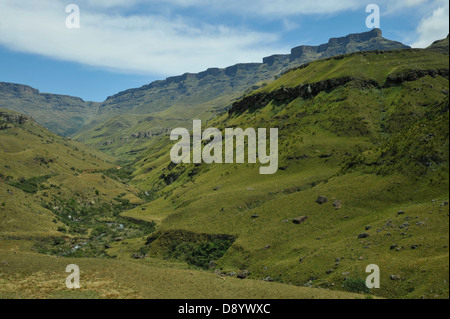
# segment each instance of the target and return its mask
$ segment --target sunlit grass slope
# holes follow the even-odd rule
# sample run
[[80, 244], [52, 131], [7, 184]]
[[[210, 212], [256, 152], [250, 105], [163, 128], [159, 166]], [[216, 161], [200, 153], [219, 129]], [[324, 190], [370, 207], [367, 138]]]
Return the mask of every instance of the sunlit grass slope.
[[[207, 123], [203, 127], [279, 128], [280, 160], [278, 173], [271, 176], [259, 176], [259, 165], [175, 165], [170, 163], [169, 152], [172, 144], [167, 137], [161, 138], [135, 166], [134, 184], [154, 196], [155, 200], [122, 215], [158, 222], [158, 232], [149, 239], [146, 246], [150, 255], [165, 258], [180, 258], [180, 233], [184, 241], [194, 234], [227, 234], [236, 238], [230, 249], [216, 263], [218, 269], [225, 273], [247, 270], [253, 279], [271, 278], [279, 282], [341, 290], [346, 278], [367, 278], [366, 268], [370, 263], [380, 266], [382, 288], [372, 291], [375, 295], [392, 298], [448, 298], [449, 267], [448, 182], [448, 92], [448, 56], [424, 50], [404, 50], [359, 53], [318, 61], [289, 72], [266, 87], [252, 93], [229, 112]], [[302, 95], [291, 89], [306, 85], [325, 88], [312, 95]], [[293, 224], [293, 219], [307, 215], [307, 221], [300, 225]], [[257, 107], [250, 103], [260, 97], [268, 99]], [[321, 205], [315, 201], [320, 196], [327, 196], [328, 202]], [[339, 202], [342, 207], [336, 211], [333, 204]], [[327, 80], [349, 78], [344, 82]], [[326, 81], [327, 86], [313, 85]]]

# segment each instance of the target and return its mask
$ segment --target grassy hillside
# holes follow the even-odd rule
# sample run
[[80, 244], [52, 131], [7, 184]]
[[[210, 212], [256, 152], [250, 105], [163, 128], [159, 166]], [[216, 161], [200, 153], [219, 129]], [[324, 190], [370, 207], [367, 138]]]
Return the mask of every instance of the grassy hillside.
[[448, 38], [441, 40], [436, 41], [427, 49], [429, 50], [445, 54], [449, 55], [449, 36], [446, 37]]
[[[0, 298], [358, 298], [375, 297], [436, 299], [449, 298], [449, 56], [432, 50], [410, 50], [359, 52], [315, 61], [285, 72], [281, 77], [246, 92], [241, 98], [226, 102], [230, 95], [209, 96], [220, 113], [213, 117], [210, 104], [197, 101], [179, 117], [180, 105], [147, 114], [144, 101], [141, 109], [110, 118], [86, 134], [104, 149], [134, 162], [119, 168], [112, 158], [75, 141], [57, 136], [37, 124], [31, 117], [10, 111], [0, 112]], [[259, 175], [260, 164], [172, 164], [169, 157], [173, 144], [167, 134], [171, 125], [190, 127], [197, 116], [203, 119], [203, 128], [279, 128], [279, 169], [275, 175]], [[72, 292], [64, 288], [65, 266], [72, 263], [80, 265], [83, 289]], [[370, 291], [365, 288], [366, 266], [377, 264], [381, 272], [381, 288]], [[130, 91], [116, 97], [126, 99], [140, 92]], [[148, 128], [148, 121], [158, 124]]]
[[[146, 199], [139, 190], [126, 184], [129, 174], [126, 169], [120, 170], [110, 162], [111, 158], [82, 144], [56, 135], [41, 127], [30, 117], [14, 112], [0, 110], [0, 240], [0, 298], [75, 298], [228, 298], [364, 298], [364, 296], [348, 293], [341, 293], [253, 281], [244, 281], [194, 269], [183, 263], [166, 262], [156, 259], [130, 257], [141, 251], [140, 247], [153, 231], [154, 225], [119, 216], [123, 211], [144, 203]], [[65, 288], [66, 266], [73, 263], [80, 265], [82, 290], [70, 291]]]
[[[122, 211], [144, 202], [140, 197], [140, 191], [127, 185], [114, 175], [108, 173], [116, 167], [108, 156], [84, 145], [56, 135], [36, 124], [32, 118], [9, 111], [0, 111], [0, 143], [2, 151], [0, 157], [0, 238], [17, 240], [22, 239], [43, 240], [42, 244], [36, 250], [45, 251], [53, 249], [53, 243], [64, 242], [60, 249], [69, 251], [81, 241], [96, 235], [108, 223], [119, 222], [117, 215]], [[115, 232], [107, 230], [104, 240], [113, 236]], [[124, 228], [123, 234], [131, 233], [135, 231]], [[87, 254], [93, 252], [86, 248]]]
[[[238, 279], [221, 277], [211, 273], [207, 273], [196, 270], [186, 270], [175, 264], [157, 261], [126, 261], [95, 259], [59, 259], [31, 253], [17, 253], [17, 245], [5, 247], [0, 240], [0, 299], [44, 299], [144, 299], [226, 299], [230, 298], [243, 299], [364, 299], [362, 295], [291, 286], [250, 280], [243, 281]], [[68, 275], [65, 271], [67, 264], [76, 263], [81, 269], [81, 290], [68, 290], [65, 286], [65, 280]]]
[[[448, 189], [448, 56], [424, 50], [405, 50], [358, 53], [314, 62], [287, 73], [278, 80], [235, 103], [229, 112], [211, 121], [203, 127], [280, 128], [280, 160], [278, 173], [271, 176], [259, 176], [258, 165], [175, 165], [170, 163], [168, 139], [161, 138], [136, 165], [133, 183], [157, 199], [141, 207], [128, 211], [122, 215], [158, 222], [158, 232], [140, 244], [148, 250], [150, 256], [173, 259], [200, 265], [208, 255], [208, 241], [220, 250], [217, 239], [226, 234], [234, 238], [232, 246], [215, 260], [216, 268], [225, 274], [247, 271], [252, 279], [270, 279], [278, 282], [342, 290], [346, 279], [364, 279], [366, 266], [376, 264], [381, 267], [382, 289], [372, 291], [379, 296], [393, 298], [448, 298], [449, 266]], [[293, 224], [293, 219], [307, 215], [307, 221], [300, 225]], [[321, 205], [315, 201], [320, 196], [327, 196], [328, 202]], [[200, 251], [198, 256], [191, 256], [191, 250]]]

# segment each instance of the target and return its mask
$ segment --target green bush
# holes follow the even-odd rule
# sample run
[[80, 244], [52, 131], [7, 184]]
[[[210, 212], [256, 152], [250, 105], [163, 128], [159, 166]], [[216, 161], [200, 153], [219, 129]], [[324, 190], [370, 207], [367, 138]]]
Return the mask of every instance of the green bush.
[[367, 294], [370, 293], [370, 289], [366, 286], [366, 281], [360, 278], [352, 279], [354, 278], [350, 278], [344, 281], [343, 288], [347, 291], [355, 293], [363, 293]]
[[172, 246], [170, 253], [170, 257], [175, 259], [184, 261], [191, 265], [204, 269], [208, 269], [210, 262], [219, 260], [227, 251], [232, 244], [232, 240], [226, 240], [216, 239], [212, 240], [203, 242], [185, 242], [180, 244], [176, 244]]

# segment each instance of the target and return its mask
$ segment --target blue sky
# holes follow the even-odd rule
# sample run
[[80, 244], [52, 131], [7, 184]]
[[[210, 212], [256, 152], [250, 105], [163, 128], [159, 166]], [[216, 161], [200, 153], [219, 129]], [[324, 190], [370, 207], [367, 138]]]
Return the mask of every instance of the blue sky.
[[[368, 31], [365, 21], [368, 14], [365, 9], [368, 4], [377, 4], [381, 10], [381, 28], [385, 37], [416, 47], [425, 47], [448, 34], [449, 0], [295, 0], [208, 0], [0, 0], [0, 81], [26, 84], [45, 92], [78, 96], [86, 100], [103, 101], [108, 96], [129, 88], [139, 87], [153, 81], [188, 72], [198, 72], [211, 67], [224, 67], [242, 62], [261, 62], [263, 57], [279, 53], [289, 53], [291, 48], [302, 44], [315, 45], [327, 42], [329, 38]], [[72, 3], [80, 7], [80, 29], [70, 29], [66, 28], [66, 6]]]

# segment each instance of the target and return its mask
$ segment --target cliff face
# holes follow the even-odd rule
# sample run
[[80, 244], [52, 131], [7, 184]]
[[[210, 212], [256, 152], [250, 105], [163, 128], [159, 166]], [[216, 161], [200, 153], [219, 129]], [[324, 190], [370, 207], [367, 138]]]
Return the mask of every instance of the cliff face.
[[[193, 85], [196, 90], [211, 90], [211, 82], [219, 82], [223, 84], [216, 90], [218, 94], [229, 91], [233, 92], [239, 90], [244, 91], [257, 82], [269, 79], [291, 68], [307, 62], [337, 55], [362, 51], [403, 49], [410, 48], [401, 43], [383, 38], [381, 30], [375, 29], [368, 32], [357, 34], [351, 34], [345, 37], [330, 39], [328, 43], [317, 46], [300, 46], [292, 49], [290, 54], [278, 54], [263, 58], [263, 63], [251, 63], [239, 64], [222, 69], [214, 68], [195, 74], [188, 73], [178, 76], [170, 77], [163, 81], [157, 81], [142, 87], [121, 92], [107, 99], [101, 109], [106, 110], [120, 104], [121, 109], [128, 106], [130, 100], [137, 100], [148, 92], [159, 94], [166, 93], [173, 99], [173, 94], [186, 95], [190, 97]], [[164, 108], [164, 101], [156, 106], [146, 104], [147, 111], [152, 111], [152, 106], [157, 109]]]
[[11, 110], [32, 116], [38, 122], [59, 135], [67, 136], [73, 133], [89, 122], [96, 110], [98, 104], [90, 102], [86, 102], [80, 98], [70, 96], [41, 93], [38, 90], [25, 85], [0, 82], [0, 108]]
[[34, 120], [29, 116], [17, 113], [10, 112], [4, 111], [0, 111], [0, 122], [1, 122], [9, 124], [25, 124], [30, 122], [34, 122]]
[[[290, 54], [279, 54], [264, 58], [262, 63], [250, 63], [238, 64], [225, 68], [211, 68], [196, 74], [187, 73], [151, 83], [142, 87], [124, 91], [110, 97], [103, 103], [86, 102], [79, 98], [67, 96], [44, 94], [27, 86], [5, 83], [0, 83], [0, 108], [9, 109], [33, 116], [38, 123], [61, 135], [74, 136], [92, 145], [102, 145], [107, 141], [115, 140], [120, 141], [124, 135], [129, 136], [150, 130], [164, 129], [185, 124], [195, 118], [206, 120], [218, 113], [230, 108], [232, 103], [242, 97], [245, 92], [257, 88], [288, 70], [308, 62], [341, 54], [361, 51], [402, 49], [407, 47], [400, 43], [383, 38], [380, 30], [376, 29], [362, 34], [353, 34], [340, 38], [333, 38], [327, 43], [317, 46], [300, 46], [292, 49]], [[149, 114], [153, 115], [150, 120], [140, 118]], [[121, 130], [111, 129], [119, 122]]]

